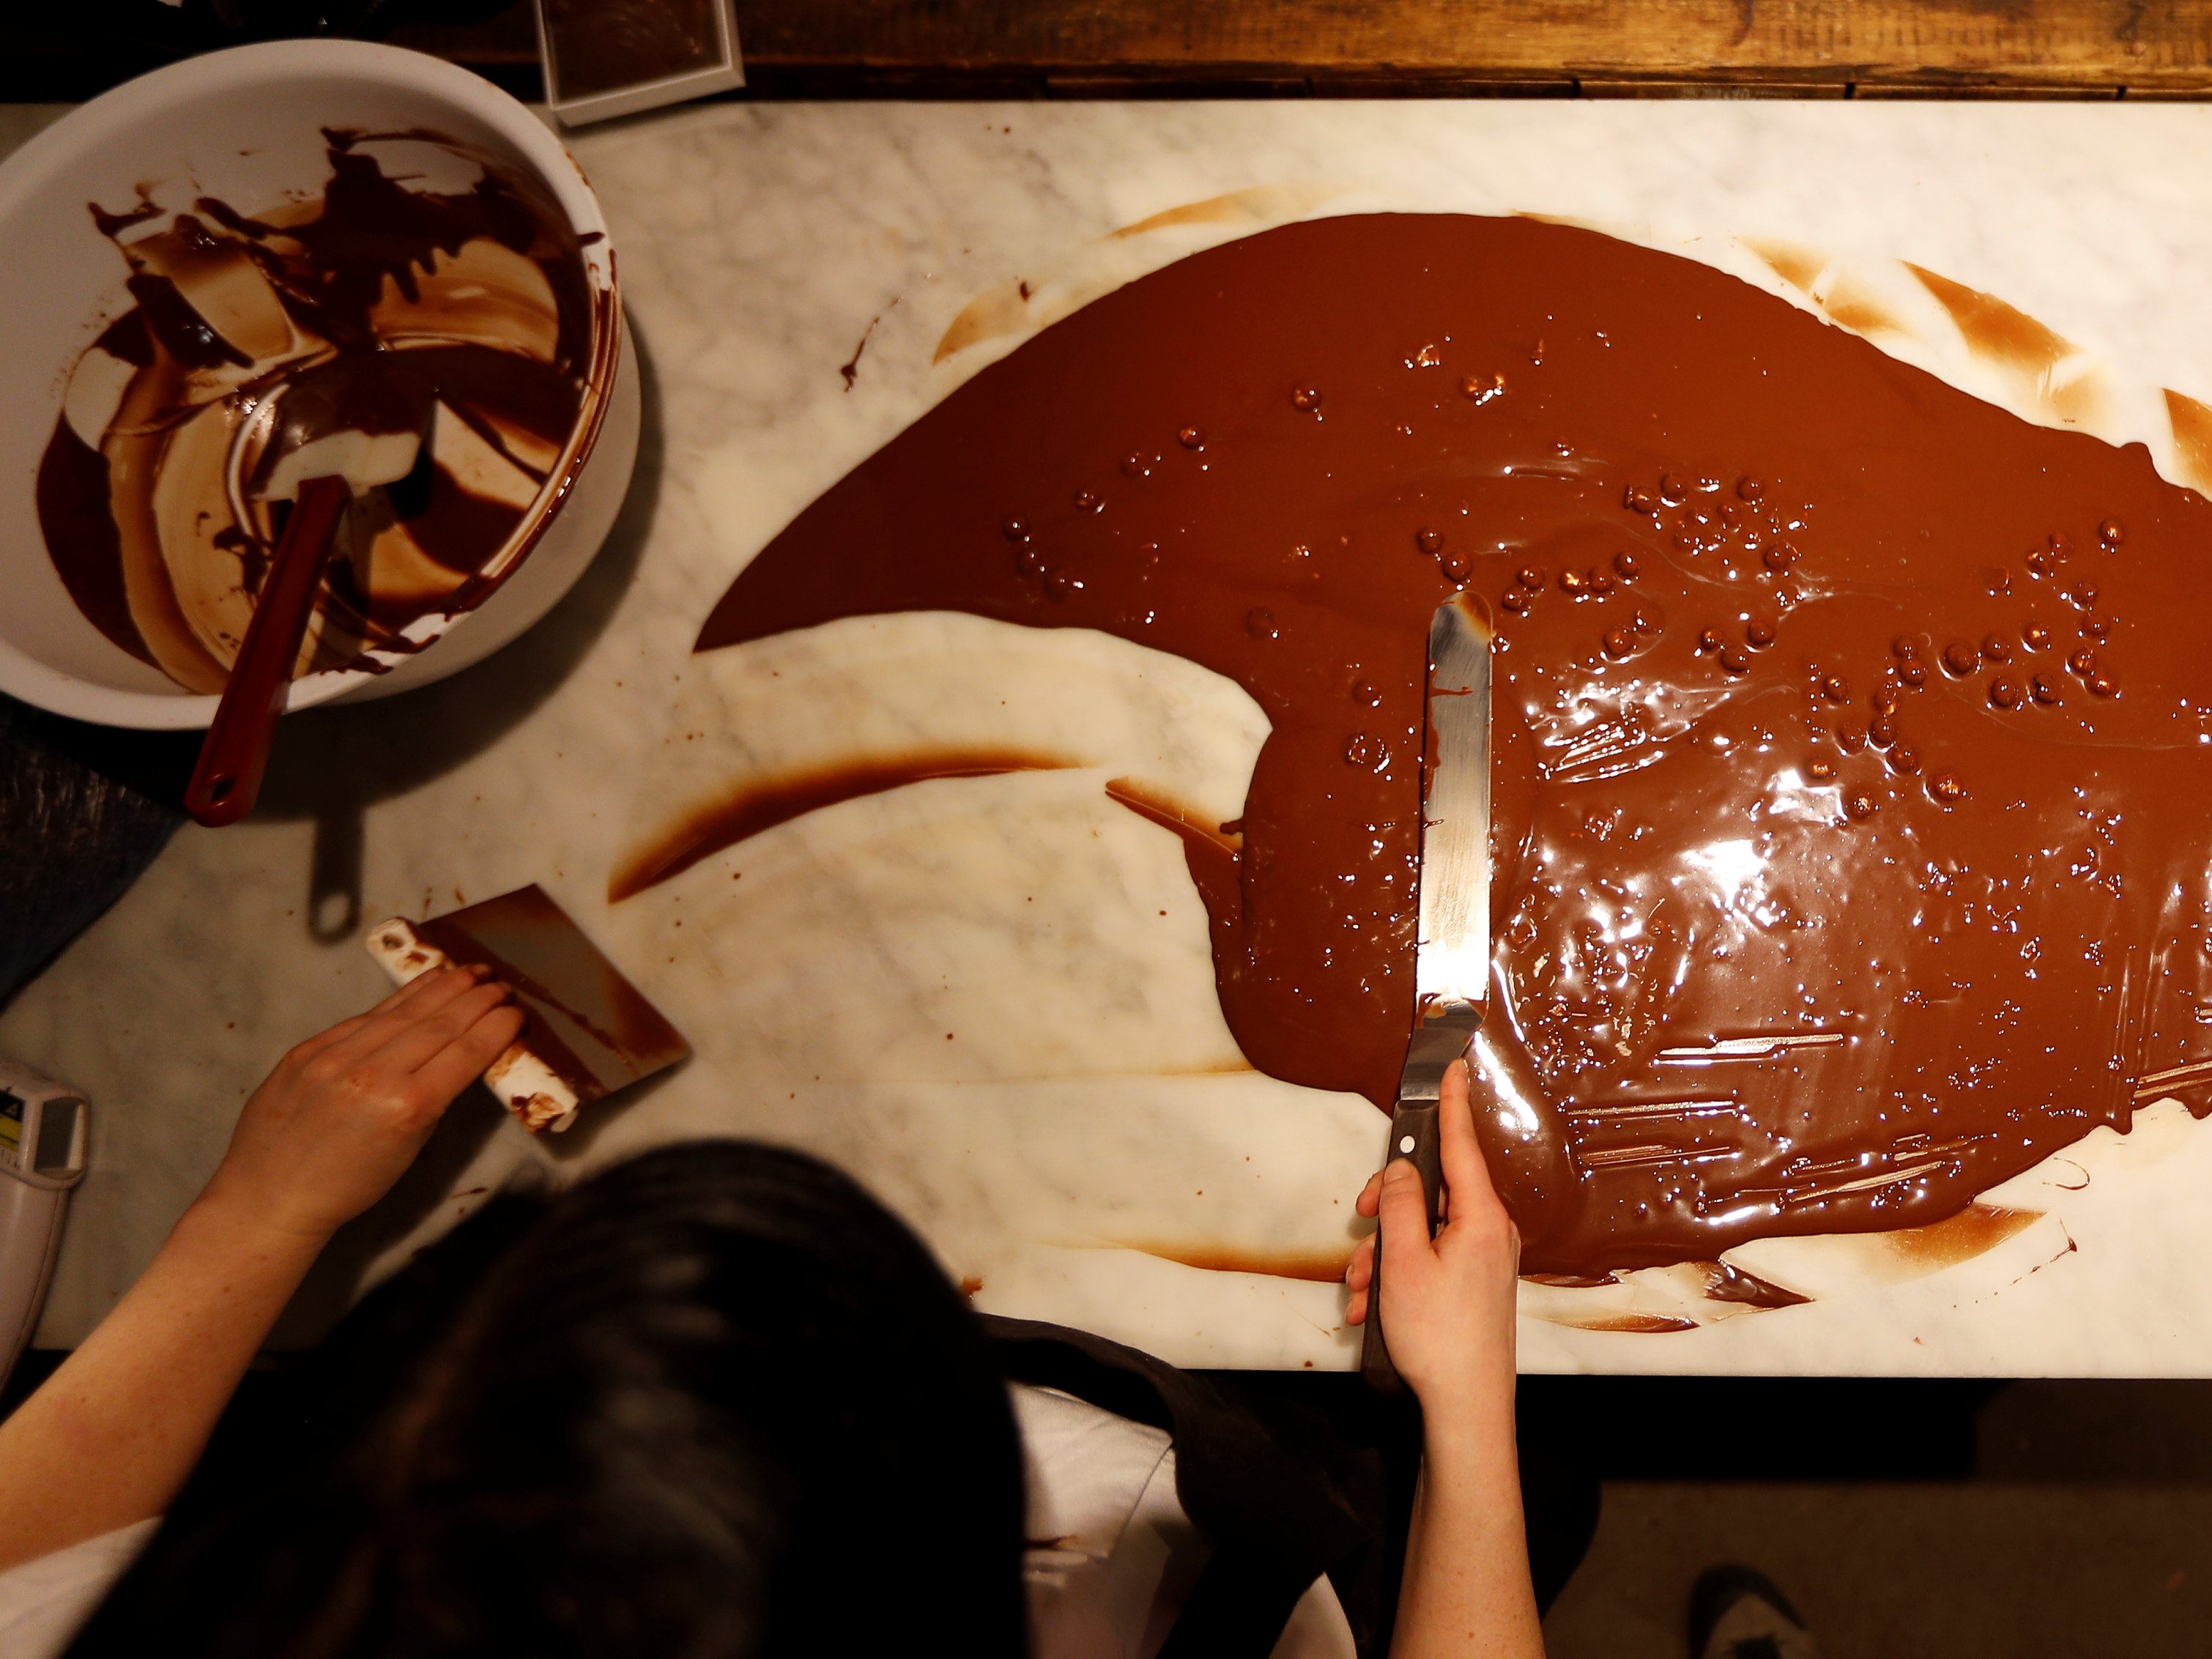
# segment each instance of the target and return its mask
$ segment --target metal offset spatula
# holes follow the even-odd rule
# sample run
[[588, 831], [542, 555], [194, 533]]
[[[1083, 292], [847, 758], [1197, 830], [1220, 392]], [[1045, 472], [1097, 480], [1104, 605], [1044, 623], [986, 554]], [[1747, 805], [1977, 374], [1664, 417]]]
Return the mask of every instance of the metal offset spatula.
[[[1484, 1016], [1489, 984], [1491, 628], [1462, 593], [1437, 608], [1430, 632], [1419, 890], [1417, 1017], [1397, 1094], [1385, 1160], [1401, 1156], [1412, 1159], [1422, 1180], [1430, 1231], [1436, 1227], [1441, 1179], [1438, 1129], [1440, 1086], [1445, 1070], [1465, 1053]], [[1382, 1261], [1378, 1248], [1365, 1321], [1361, 1370], [1371, 1385], [1393, 1393], [1404, 1388], [1389, 1356], [1381, 1315]]]

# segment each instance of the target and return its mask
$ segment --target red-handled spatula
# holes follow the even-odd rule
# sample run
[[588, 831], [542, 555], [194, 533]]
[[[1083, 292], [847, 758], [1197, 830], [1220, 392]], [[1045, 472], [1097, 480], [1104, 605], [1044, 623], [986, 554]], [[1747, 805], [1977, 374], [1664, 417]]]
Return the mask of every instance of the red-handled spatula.
[[[1385, 1159], [1411, 1158], [1422, 1180], [1430, 1232], [1435, 1229], [1441, 1181], [1438, 1121], [1441, 1082], [1448, 1067], [1464, 1054], [1484, 1016], [1489, 985], [1489, 897], [1491, 629], [1469, 596], [1461, 593], [1438, 607], [1430, 634], [1419, 887], [1416, 1020], [1394, 1110]], [[1391, 1393], [1405, 1386], [1390, 1358], [1382, 1317], [1382, 1257], [1378, 1241], [1364, 1322], [1361, 1370], [1370, 1384]]]
[[430, 430], [427, 416], [417, 429], [395, 432], [336, 431], [302, 445], [284, 456], [260, 491], [262, 500], [293, 500], [220, 704], [209, 729], [183, 800], [186, 809], [201, 824], [216, 828], [234, 823], [251, 811], [263, 781], [276, 720], [284, 709], [295, 662], [334, 538], [355, 495], [405, 480], [429, 449]]

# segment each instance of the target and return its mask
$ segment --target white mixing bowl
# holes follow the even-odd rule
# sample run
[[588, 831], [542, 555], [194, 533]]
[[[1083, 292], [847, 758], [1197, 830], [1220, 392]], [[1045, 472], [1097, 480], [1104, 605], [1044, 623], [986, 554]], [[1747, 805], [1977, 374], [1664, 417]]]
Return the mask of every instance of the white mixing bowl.
[[635, 459], [639, 410], [633, 356], [621, 337], [614, 261], [599, 204], [572, 156], [526, 107], [474, 75], [428, 56], [380, 46], [329, 40], [252, 46], [191, 59], [127, 83], [72, 112], [0, 164], [0, 362], [9, 393], [0, 403], [0, 690], [62, 714], [118, 726], [191, 729], [209, 724], [218, 699], [189, 692], [111, 642], [77, 610], [48, 556], [36, 513], [34, 478], [76, 360], [108, 322], [131, 307], [126, 266], [88, 212], [88, 203], [127, 207], [142, 191], [167, 209], [212, 195], [246, 210], [319, 191], [328, 175], [323, 129], [436, 132], [489, 154], [537, 180], [580, 237], [596, 307], [589, 377], [576, 432], [501, 557], [527, 550], [511, 574], [476, 611], [462, 614], [428, 647], [386, 674], [356, 669], [313, 673], [293, 683], [287, 710], [404, 690], [453, 673], [499, 649], [544, 615], [580, 576], [613, 525]]

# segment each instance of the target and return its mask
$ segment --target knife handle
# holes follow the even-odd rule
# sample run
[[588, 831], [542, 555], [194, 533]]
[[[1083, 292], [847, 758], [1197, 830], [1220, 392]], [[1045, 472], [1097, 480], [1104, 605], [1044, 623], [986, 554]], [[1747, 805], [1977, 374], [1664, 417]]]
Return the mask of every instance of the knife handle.
[[[1393, 1112], [1384, 1167], [1399, 1157], [1411, 1159], [1422, 1182], [1428, 1234], [1433, 1237], [1437, 1220], [1442, 1180], [1437, 1102], [1401, 1102]], [[1382, 1255], [1378, 1218], [1377, 1243], [1364, 1330], [1360, 1371], [1370, 1386], [1385, 1394], [1403, 1394], [1406, 1386], [1390, 1357], [1382, 1317]]]

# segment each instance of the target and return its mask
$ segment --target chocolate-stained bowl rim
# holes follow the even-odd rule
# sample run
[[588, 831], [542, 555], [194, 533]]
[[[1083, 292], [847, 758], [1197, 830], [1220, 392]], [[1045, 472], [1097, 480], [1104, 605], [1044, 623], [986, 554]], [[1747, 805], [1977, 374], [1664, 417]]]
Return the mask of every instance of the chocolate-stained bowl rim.
[[[539, 118], [519, 100], [468, 70], [422, 53], [374, 43], [331, 40], [271, 42], [240, 46], [185, 60], [137, 78], [72, 111], [0, 162], [0, 216], [11, 199], [73, 166], [77, 156], [129, 131], [151, 110], [286, 80], [355, 82], [368, 89], [386, 88], [449, 104], [507, 143], [576, 237], [592, 307], [591, 355], [577, 419], [558, 460], [513, 534], [484, 568], [465, 607], [422, 618], [406, 630], [399, 649], [367, 653], [353, 665], [302, 675], [291, 684], [285, 713], [299, 712], [357, 692], [436, 644], [495, 595], [526, 560], [571, 495], [605, 426], [620, 366], [622, 318], [616, 259], [602, 206], [577, 160]], [[99, 724], [139, 729], [204, 730], [221, 702], [217, 695], [131, 690], [92, 682], [48, 665], [0, 636], [0, 690], [46, 709]]]

